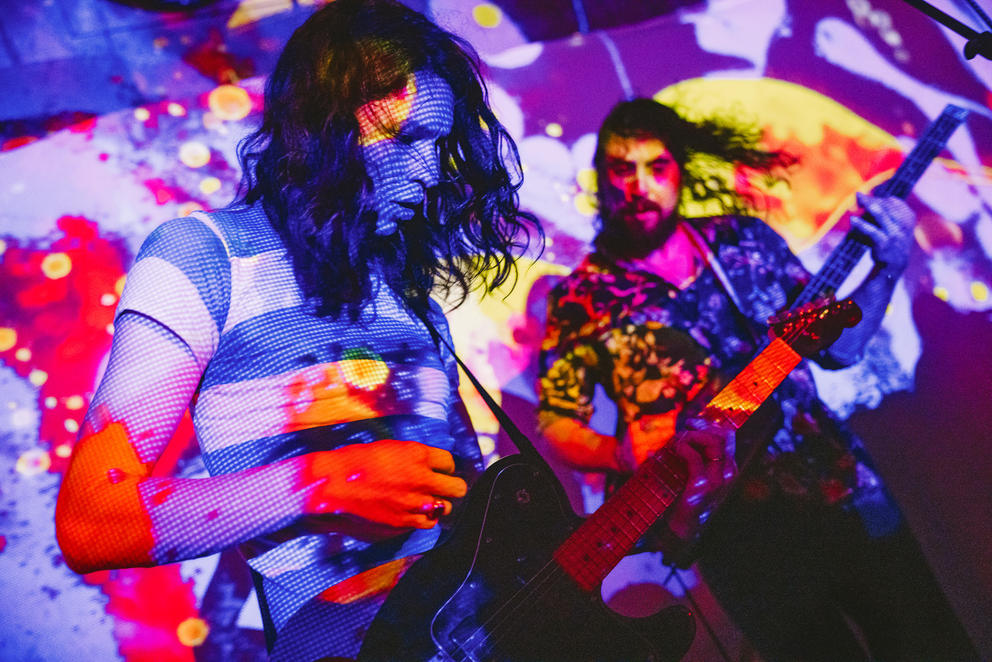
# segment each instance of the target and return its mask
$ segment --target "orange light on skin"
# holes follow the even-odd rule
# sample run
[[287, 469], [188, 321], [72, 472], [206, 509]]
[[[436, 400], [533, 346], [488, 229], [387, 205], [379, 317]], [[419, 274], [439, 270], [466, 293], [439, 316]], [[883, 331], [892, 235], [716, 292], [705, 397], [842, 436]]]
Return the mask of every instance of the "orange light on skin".
[[[138, 458], [123, 424], [114, 422], [91, 434], [85, 435], [75, 447], [72, 461], [64, 477], [56, 509], [56, 529], [58, 540], [69, 566], [77, 572], [86, 573], [110, 567], [144, 566], [151, 565], [154, 540], [150, 518], [138, 490], [139, 481], [151, 474], [153, 463], [143, 464]], [[105, 527], [107, 521], [118, 522], [113, 539], [107, 537]]]
[[623, 194], [624, 200], [629, 204], [641, 199], [651, 202], [651, 207], [637, 210], [631, 215], [644, 232], [653, 232], [669, 220], [679, 204], [681, 180], [681, 170], [666, 145], [656, 138], [611, 136], [604, 147], [608, 184]]
[[670, 442], [674, 438], [676, 430], [676, 420], [683, 407], [680, 406], [666, 413], [645, 416], [639, 419], [632, 421], [628, 428], [631, 444], [631, 451], [634, 458], [635, 466], [640, 466], [645, 460]]
[[356, 115], [359, 125], [359, 144], [364, 147], [386, 139], [392, 138], [397, 130], [410, 115], [416, 90], [415, 77], [410, 75], [404, 88], [381, 99], [368, 102], [357, 109]]
[[315, 380], [302, 377], [294, 380], [287, 385], [287, 395], [292, 401], [304, 403], [303, 407], [297, 408], [292, 417], [286, 424], [284, 431], [288, 432], [311, 427], [316, 424], [326, 424], [330, 421], [347, 420], [357, 420], [374, 417], [382, 413], [376, 410], [373, 396], [363, 389], [359, 392], [350, 386], [344, 374], [344, 368], [340, 363], [327, 365], [323, 371], [317, 374]]

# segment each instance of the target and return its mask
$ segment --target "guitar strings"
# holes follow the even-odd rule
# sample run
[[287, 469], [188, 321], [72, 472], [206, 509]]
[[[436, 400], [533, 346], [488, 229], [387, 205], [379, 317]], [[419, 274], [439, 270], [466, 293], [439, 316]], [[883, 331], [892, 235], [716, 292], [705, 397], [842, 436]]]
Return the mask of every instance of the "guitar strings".
[[[464, 646], [471, 646], [479, 650], [476, 644], [488, 647], [498, 646], [507, 633], [512, 633], [517, 629], [511, 626], [526, 615], [528, 609], [535, 609], [538, 605], [538, 600], [547, 591], [551, 589], [556, 581], [570, 575], [553, 557], [525, 584], [516, 591], [506, 600], [464, 640], [464, 643], [453, 642], [456, 649], [467, 657], [474, 654]], [[780, 338], [788, 344], [804, 333], [814, 316], [810, 320], [786, 331]], [[673, 478], [679, 479], [679, 475], [660, 462], [652, 468], [668, 471]]]
[[[515, 633], [517, 628], [513, 626], [526, 616], [528, 609], [532, 610], [538, 606], [538, 600], [554, 587], [555, 582], [566, 577], [571, 577], [557, 561], [551, 559], [535, 574], [533, 578], [506, 600], [470, 635], [465, 640], [466, 645], [477, 641], [483, 645], [499, 645], [507, 633]], [[667, 482], [660, 474], [667, 472], [669, 480], [673, 479], [683, 483], [685, 478], [661, 462], [652, 465], [656, 472], [656, 481]], [[460, 644], [456, 644], [459, 650], [467, 654], [472, 654]], [[644, 485], [650, 490], [650, 485]]]

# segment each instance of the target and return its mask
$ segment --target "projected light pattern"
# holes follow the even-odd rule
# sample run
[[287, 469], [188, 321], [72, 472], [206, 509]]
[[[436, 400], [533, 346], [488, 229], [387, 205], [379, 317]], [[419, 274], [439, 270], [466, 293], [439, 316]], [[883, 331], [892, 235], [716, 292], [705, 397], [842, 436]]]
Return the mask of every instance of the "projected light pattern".
[[[594, 232], [594, 181], [590, 169], [595, 130], [611, 105], [631, 91], [677, 104], [690, 114], [731, 113], [758, 120], [769, 147], [787, 149], [801, 157], [788, 190], [760, 191], [771, 223], [813, 271], [850, 225], [846, 214], [856, 191], [868, 190], [888, 177], [925, 127], [950, 102], [970, 109], [971, 115], [914, 190], [917, 250], [865, 361], [843, 372], [815, 375], [826, 401], [844, 415], [911, 388], [923, 347], [920, 311], [962, 314], [992, 312], [992, 75], [987, 63], [962, 59], [960, 41], [908, 7], [884, 2], [709, 1], [635, 26], [536, 42], [517, 4], [426, 0], [416, 5], [475, 43], [487, 65], [492, 104], [517, 141], [526, 167], [522, 203], [540, 215], [550, 235], [546, 253], [522, 268], [519, 286], [508, 299], [473, 300], [449, 316], [453, 337], [475, 373], [523, 423], [532, 417], [536, 355], [542, 333], [547, 292], [555, 281], [577, 264]], [[103, 112], [68, 111], [11, 122], [3, 128], [0, 240], [0, 446], [11, 463], [0, 521], [0, 591], [20, 597], [38, 618], [8, 622], [0, 640], [0, 657], [14, 659], [27, 649], [53, 660], [71, 654], [90, 659], [210, 660], [257, 656], [263, 648], [252, 587], [238, 556], [230, 552], [162, 568], [93, 573], [80, 579], [68, 572], [51, 535], [54, 494], [105, 365], [126, 273], [145, 238], [162, 221], [225, 205], [233, 196], [240, 176], [233, 148], [258, 117], [264, 72], [288, 33], [292, 3], [240, 3], [225, 20], [227, 33], [168, 36], [153, 29], [135, 36], [134, 53], [189, 51], [185, 62], [149, 58], [139, 102]], [[357, 412], [383, 411], [404, 394], [405, 368], [353, 344], [288, 379], [264, 384], [287, 395], [287, 407], [279, 417], [250, 419], [275, 436], [320, 418], [320, 398], [347, 397]], [[156, 471], [164, 475], [203, 476], [205, 463], [227, 459], [199, 455], [191, 445], [191, 421], [186, 416]], [[496, 422], [464, 379], [460, 389], [489, 461], [512, 450], [499, 439]], [[585, 482], [575, 487], [594, 504], [599, 487]], [[391, 578], [365, 577], [368, 591]], [[921, 319], [929, 327], [939, 327], [944, 319]], [[166, 530], [177, 515], [161, 516]]]

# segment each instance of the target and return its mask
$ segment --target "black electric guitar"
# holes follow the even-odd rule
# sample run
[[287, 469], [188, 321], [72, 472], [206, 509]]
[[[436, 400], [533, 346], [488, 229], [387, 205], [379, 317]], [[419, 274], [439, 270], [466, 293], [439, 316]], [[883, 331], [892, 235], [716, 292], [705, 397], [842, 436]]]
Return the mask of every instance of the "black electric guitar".
[[[609, 609], [600, 598], [600, 583], [682, 491], [687, 474], [683, 459], [664, 448], [651, 457], [593, 514], [583, 521], [572, 509], [562, 486], [546, 465], [515, 454], [493, 464], [471, 489], [449, 539], [414, 563], [390, 594], [367, 632], [358, 661], [504, 661], [680, 660], [695, 636], [694, 618], [679, 604], [643, 619], [624, 618]], [[776, 338], [707, 405], [701, 416], [738, 429], [804, 357], [819, 351], [861, 318], [856, 305], [848, 301], [789, 312], [771, 326]]]
[[[949, 103], [937, 119], [931, 122], [892, 177], [877, 187], [873, 193], [879, 197], [892, 196], [905, 199], [929, 165], [946, 144], [950, 136], [969, 114], [968, 110]], [[864, 235], [852, 229], [828, 256], [824, 263], [793, 303], [793, 309], [798, 308], [827, 296], [833, 295], [860, 260], [868, 247]]]

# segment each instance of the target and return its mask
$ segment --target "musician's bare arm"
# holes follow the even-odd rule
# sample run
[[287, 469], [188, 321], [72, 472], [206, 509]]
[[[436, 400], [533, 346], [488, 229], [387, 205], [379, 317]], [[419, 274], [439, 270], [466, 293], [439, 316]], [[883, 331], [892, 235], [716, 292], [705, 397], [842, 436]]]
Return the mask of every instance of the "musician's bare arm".
[[465, 495], [465, 481], [450, 474], [455, 468], [450, 453], [414, 442], [388, 440], [303, 455], [253, 469], [207, 478], [180, 478], [156, 474], [156, 467], [200, 381], [201, 371], [187, 346], [168, 329], [148, 318], [130, 312], [119, 318], [107, 370], [95, 395], [59, 494], [56, 513], [56, 535], [70, 568], [82, 573], [111, 568], [154, 565], [208, 554], [280, 528], [305, 515], [349, 514], [396, 529], [428, 528], [437, 524], [422, 509], [436, 498], [450, 499]]

